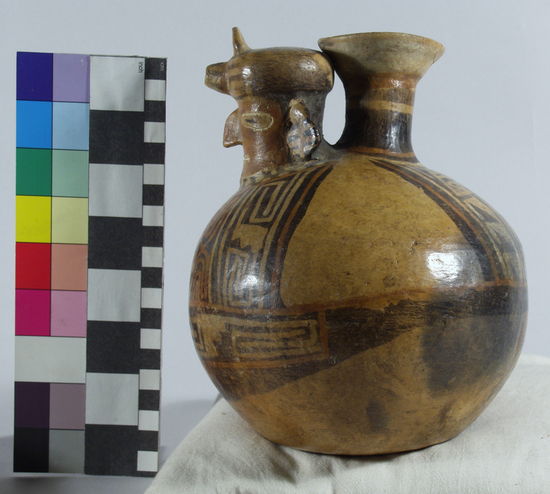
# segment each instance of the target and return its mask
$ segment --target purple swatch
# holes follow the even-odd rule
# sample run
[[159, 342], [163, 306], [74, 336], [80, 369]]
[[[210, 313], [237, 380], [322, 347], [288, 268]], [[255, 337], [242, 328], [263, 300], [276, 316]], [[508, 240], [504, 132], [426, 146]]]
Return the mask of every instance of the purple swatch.
[[52, 429], [75, 430], [84, 430], [85, 426], [85, 408], [86, 388], [84, 384], [60, 384], [52, 383], [50, 390], [50, 404], [49, 427]]
[[89, 83], [90, 57], [85, 55], [61, 54], [53, 54], [53, 101], [60, 102], [81, 102], [85, 103], [89, 102]]
[[49, 428], [50, 418], [49, 419], [50, 407], [50, 383], [21, 382], [15, 382], [15, 411], [14, 415], [15, 427], [26, 428]]

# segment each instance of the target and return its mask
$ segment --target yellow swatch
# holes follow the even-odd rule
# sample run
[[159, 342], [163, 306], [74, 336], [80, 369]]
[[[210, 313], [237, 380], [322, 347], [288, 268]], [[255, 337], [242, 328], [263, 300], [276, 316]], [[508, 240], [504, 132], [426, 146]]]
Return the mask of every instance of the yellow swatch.
[[37, 196], [16, 196], [16, 242], [26, 242], [47, 243], [51, 243], [51, 197]]
[[88, 198], [83, 198], [52, 197], [52, 243], [79, 244], [88, 244]]

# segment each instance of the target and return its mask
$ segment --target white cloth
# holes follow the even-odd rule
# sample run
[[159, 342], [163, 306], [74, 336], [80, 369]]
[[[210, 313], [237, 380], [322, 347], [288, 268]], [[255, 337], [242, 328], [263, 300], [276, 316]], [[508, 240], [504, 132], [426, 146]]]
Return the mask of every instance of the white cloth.
[[179, 446], [164, 465], [146, 494], [192, 493], [197, 494], [330, 494], [402, 494], [520, 493], [524, 494], [550, 492], [550, 358], [522, 355], [508, 382], [482, 415], [464, 432], [450, 441], [414, 452], [370, 457], [344, 457], [308, 453], [276, 445], [260, 436], [223, 400], [219, 401], [202, 421]]

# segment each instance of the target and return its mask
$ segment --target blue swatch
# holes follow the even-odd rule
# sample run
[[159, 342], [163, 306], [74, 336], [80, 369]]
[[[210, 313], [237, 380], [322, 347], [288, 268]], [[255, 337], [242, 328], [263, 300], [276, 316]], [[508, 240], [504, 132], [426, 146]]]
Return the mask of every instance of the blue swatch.
[[49, 53], [39, 53], [19, 52], [17, 55], [17, 100], [44, 101], [51, 101], [53, 92], [53, 54]]
[[53, 102], [53, 149], [78, 150], [89, 150], [89, 103], [60, 102]]
[[52, 103], [45, 101], [17, 101], [16, 140], [16, 146], [19, 148], [38, 148], [51, 149], [52, 141]]

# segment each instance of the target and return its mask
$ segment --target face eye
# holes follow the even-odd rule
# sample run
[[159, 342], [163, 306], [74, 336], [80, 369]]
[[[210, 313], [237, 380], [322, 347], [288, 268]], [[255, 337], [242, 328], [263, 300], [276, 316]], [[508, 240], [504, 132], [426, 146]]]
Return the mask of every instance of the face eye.
[[268, 130], [272, 126], [273, 122], [273, 117], [267, 113], [261, 112], [249, 112], [247, 113], [243, 113], [241, 117], [241, 122], [242, 126], [256, 132], [260, 132]]

